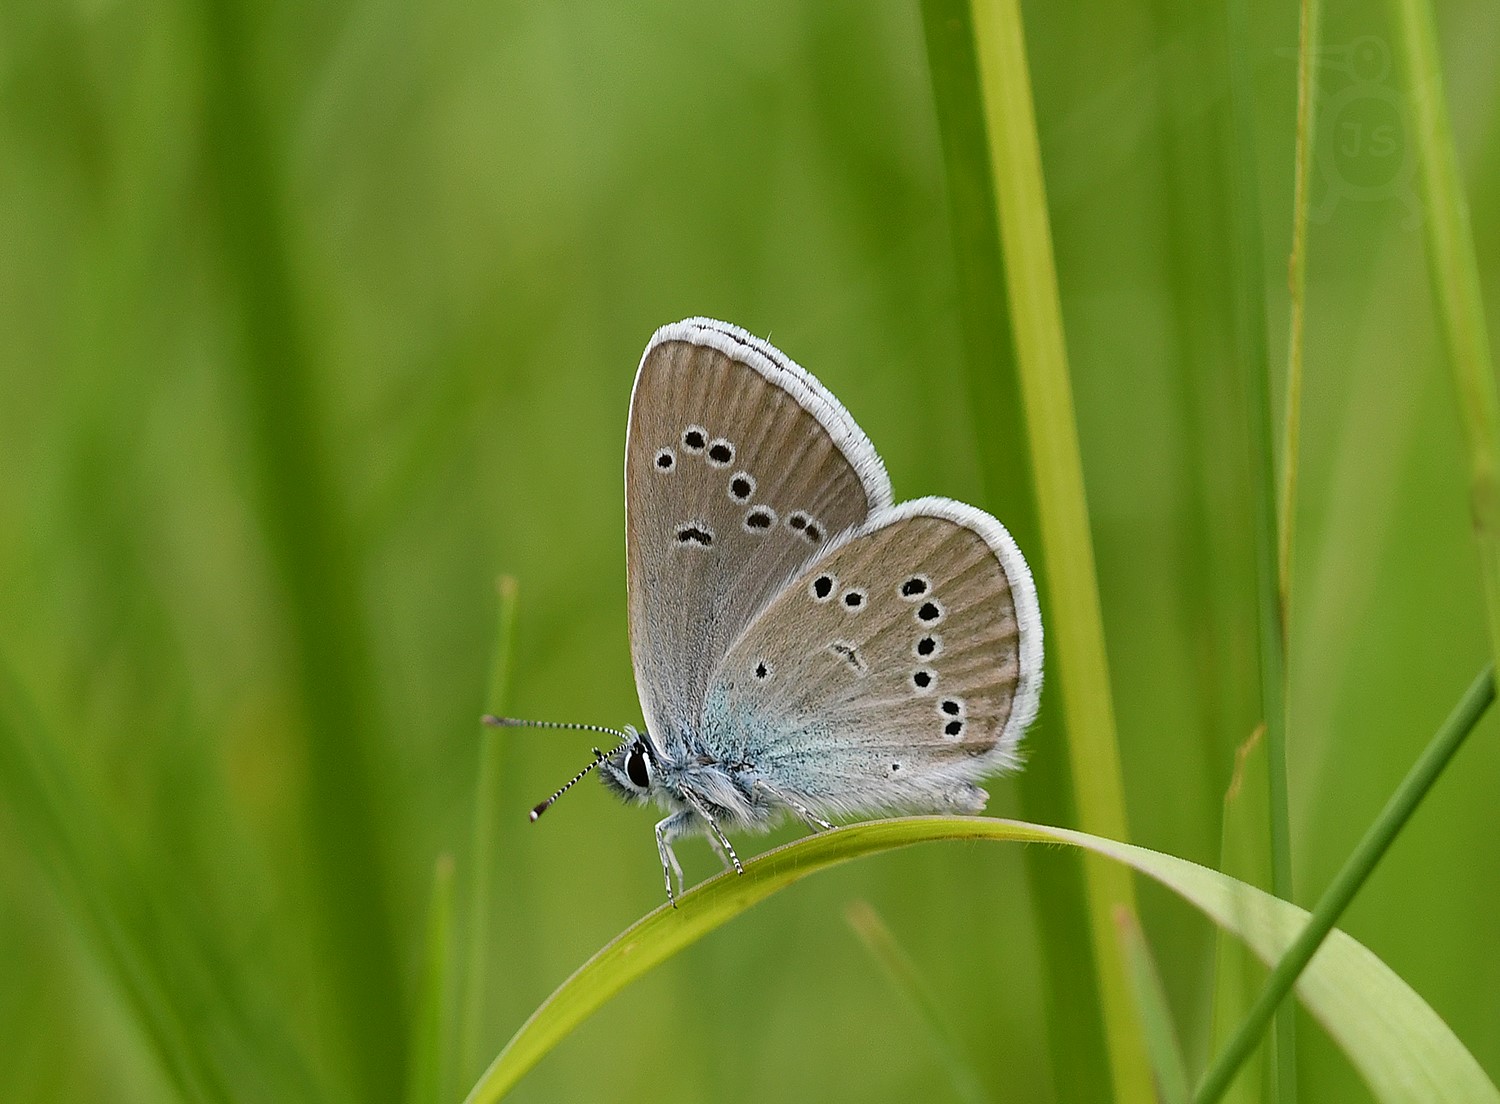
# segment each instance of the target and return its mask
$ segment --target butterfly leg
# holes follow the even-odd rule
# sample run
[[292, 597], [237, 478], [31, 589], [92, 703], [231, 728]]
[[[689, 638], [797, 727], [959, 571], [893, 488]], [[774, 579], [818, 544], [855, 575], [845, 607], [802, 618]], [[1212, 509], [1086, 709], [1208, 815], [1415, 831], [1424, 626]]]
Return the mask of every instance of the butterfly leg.
[[669, 903], [676, 909], [676, 899], [673, 888], [673, 878], [674, 872], [677, 880], [677, 894], [684, 891], [684, 875], [671, 844], [671, 840], [681, 835], [691, 822], [693, 814], [686, 812], [678, 812], [665, 818], [654, 827], [659, 853], [663, 868], [664, 879]]
[[743, 875], [744, 869], [732, 845], [713, 816], [709, 813], [701, 798], [691, 790], [684, 788], [681, 794], [696, 815], [706, 823], [712, 838], [718, 847], [722, 847], [737, 873]]
[[757, 779], [753, 785], [768, 794], [775, 800], [789, 808], [814, 832], [833, 829], [835, 825], [814, 813], [809, 809], [763, 779]]
[[725, 871], [731, 870], [731, 864], [728, 853], [724, 849], [714, 834], [710, 832], [707, 837], [717, 856], [718, 856]]

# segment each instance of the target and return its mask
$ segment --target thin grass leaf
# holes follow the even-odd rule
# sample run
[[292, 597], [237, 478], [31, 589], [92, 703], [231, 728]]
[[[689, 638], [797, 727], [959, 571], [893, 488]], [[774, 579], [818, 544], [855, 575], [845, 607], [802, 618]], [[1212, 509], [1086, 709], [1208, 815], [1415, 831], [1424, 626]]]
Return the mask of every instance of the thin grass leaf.
[[124, 899], [141, 881], [128, 875], [133, 866], [118, 848], [118, 834], [107, 829], [84, 794], [60, 749], [46, 736], [15, 681], [8, 664], [0, 663], [0, 794], [10, 822], [57, 891], [61, 903], [103, 969], [105, 979], [121, 999], [162, 1073], [183, 1100], [200, 1104], [227, 1104], [232, 1099], [218, 1056], [210, 1049], [208, 1036], [180, 1004], [181, 990], [171, 982], [171, 971], [152, 955], [131, 918], [141, 913], [140, 901]]
[[[466, 1104], [492, 1104], [505, 1096], [526, 1072], [602, 1004], [657, 965], [767, 897], [809, 875], [858, 858], [924, 842], [985, 840], [1061, 844], [1084, 848], [1150, 876], [1191, 902], [1217, 924], [1239, 933], [1263, 961], [1278, 960], [1307, 925], [1307, 912], [1211, 869], [1169, 855], [1067, 829], [979, 817], [916, 817], [866, 822], [817, 834], [775, 849], [746, 863], [744, 875], [722, 874], [680, 896], [677, 909], [664, 905], [648, 914], [600, 950], [553, 993], [522, 1026], [469, 1093]], [[1346, 1053], [1380, 1104], [1500, 1104], [1500, 1092], [1439, 1016], [1376, 956], [1344, 933], [1335, 931], [1297, 982], [1298, 996]]]
[[866, 901], [854, 901], [846, 908], [845, 918], [863, 945], [899, 994], [907, 1001], [922, 1022], [928, 1039], [957, 1097], [969, 1104], [992, 1104], [977, 1071], [969, 1060], [936, 996], [874, 908]]
[[[970, 4], [970, 0], [924, 0], [921, 5], [928, 65], [943, 154], [965, 368], [986, 505], [1004, 521], [1023, 549], [1041, 548], [1041, 532], [1014, 351]], [[1028, 850], [1024, 860], [1045, 980], [1043, 1004], [1054, 1084], [1062, 1099], [1103, 1100], [1112, 1092], [1098, 993], [1098, 975], [1090, 938], [1082, 855], [1047, 856]], [[1034, 754], [1016, 784], [1023, 817], [1040, 823], [1077, 823], [1071, 774], [1066, 753]], [[1035, 729], [1050, 734], [1062, 730], [1058, 672], [1052, 669]], [[1046, 561], [1032, 558], [1040, 592], [1050, 593]]]
[[408, 1065], [410, 1071], [406, 1095], [407, 1104], [442, 1104], [451, 1098], [445, 1087], [446, 1081], [447, 1048], [451, 1038], [449, 1004], [452, 977], [453, 945], [454, 862], [451, 856], [445, 854], [436, 859], [430, 899], [422, 972]]
[[1303, 928], [1279, 960], [1233, 1039], [1210, 1067], [1195, 1097], [1195, 1104], [1217, 1104], [1241, 1064], [1253, 1052], [1271, 1018], [1383, 856], [1495, 698], [1494, 665], [1490, 664], [1477, 676], [1332, 881]]
[[[1254, 515], [1262, 718], [1266, 727], [1272, 892], [1281, 899], [1293, 899], [1286, 748], [1285, 677], [1285, 629], [1278, 572], [1277, 481], [1272, 423], [1256, 138], [1248, 0], [1227, 0], [1228, 78], [1233, 137], [1229, 177], [1236, 360], [1245, 389]], [[1295, 1006], [1289, 1004], [1278, 1017], [1275, 1042], [1275, 1099], [1281, 1104], [1296, 1103]]]
[[1413, 117], [1413, 134], [1426, 213], [1424, 221], [1430, 277], [1464, 427], [1470, 473], [1470, 509], [1480, 560], [1492, 654], [1500, 661], [1500, 406], [1489, 340], [1477, 257], [1445, 99], [1443, 75], [1431, 8], [1424, 0], [1393, 0], [1397, 34], [1396, 51], [1404, 67]]
[[1130, 969], [1132, 988], [1162, 1104], [1189, 1104], [1190, 1092], [1186, 1069], [1163, 984], [1143, 932], [1132, 914], [1123, 909], [1116, 909], [1115, 919], [1126, 961]]
[[[1041, 546], [1048, 585], [1047, 612], [1053, 669], [1059, 673], [1077, 816], [1084, 828], [1112, 838], [1128, 838], [1127, 818], [1089, 520], [1020, 9], [1017, 0], [975, 0], [973, 22], [1013, 328], [1041, 531]], [[1085, 860], [1090, 931], [1098, 969], [1099, 995], [1116, 1101], [1150, 1100], [1150, 1072], [1142, 1050], [1111, 910], [1118, 904], [1135, 911], [1134, 889], [1128, 870]]]
[[[1224, 797], [1219, 870], [1242, 882], [1264, 888], [1270, 884], [1269, 853], [1264, 842], [1269, 838], [1268, 780], [1264, 739], [1265, 727], [1261, 724], [1237, 751], [1234, 772]], [[1212, 1054], [1225, 1049], [1263, 984], [1267, 972], [1242, 943], [1222, 928], [1215, 935], [1214, 978], [1209, 1039]], [[1263, 1049], [1255, 1062], [1248, 1062], [1231, 1084], [1225, 1098], [1235, 1104], [1261, 1104], [1270, 1054]]]
[[[481, 730], [471, 849], [473, 867], [470, 882], [465, 938], [467, 964], [461, 979], [462, 997], [458, 1070], [465, 1081], [477, 1075], [482, 1061], [481, 1041], [489, 989], [489, 940], [494, 902], [491, 875], [494, 862], [503, 749], [501, 732], [485, 726]], [[484, 710], [502, 716], [509, 696], [519, 584], [514, 577], [501, 576], [496, 583], [498, 600], [493, 654]]]
[[1321, 42], [1321, 0], [1302, 0], [1300, 10], [1297, 85], [1297, 118], [1294, 158], [1294, 189], [1292, 219], [1292, 240], [1288, 265], [1289, 305], [1288, 350], [1283, 423], [1281, 477], [1278, 516], [1278, 586], [1284, 647], [1290, 613], [1291, 567], [1294, 543], [1297, 480], [1299, 465], [1307, 270], [1307, 245], [1315, 120], [1313, 106], [1317, 92], [1317, 69], [1313, 62]]

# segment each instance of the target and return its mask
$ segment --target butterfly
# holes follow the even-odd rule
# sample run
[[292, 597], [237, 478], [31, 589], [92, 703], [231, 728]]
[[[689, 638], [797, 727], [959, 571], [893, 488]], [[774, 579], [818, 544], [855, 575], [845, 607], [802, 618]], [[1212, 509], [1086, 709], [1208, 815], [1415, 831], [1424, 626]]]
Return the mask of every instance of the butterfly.
[[[631, 651], [645, 729], [565, 725], [614, 733], [622, 739], [531, 812], [533, 820], [592, 769], [627, 803], [654, 803], [666, 814], [654, 828], [669, 902], [683, 889], [683, 872], [671, 845], [684, 836], [704, 834], [727, 866], [744, 873], [728, 832], [765, 829], [789, 815], [820, 831], [840, 820], [893, 812], [977, 812], [988, 799], [978, 780], [1018, 766], [1017, 745], [1036, 713], [1042, 681], [1042, 628], [1034, 582], [1021, 552], [1000, 522], [972, 505], [932, 496], [895, 504], [885, 465], [851, 415], [818, 380], [764, 340], [726, 322], [693, 318], [657, 329], [642, 357], [631, 396], [625, 463], [626, 541]], [[489, 718], [497, 724], [541, 724]]]

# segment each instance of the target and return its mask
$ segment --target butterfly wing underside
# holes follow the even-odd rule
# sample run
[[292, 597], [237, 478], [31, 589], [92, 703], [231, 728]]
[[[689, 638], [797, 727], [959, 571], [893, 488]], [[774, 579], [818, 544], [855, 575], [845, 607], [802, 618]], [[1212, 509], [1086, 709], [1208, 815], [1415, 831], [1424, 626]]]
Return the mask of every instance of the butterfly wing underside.
[[783, 797], [825, 817], [879, 812], [977, 810], [987, 797], [973, 782], [1016, 763], [1017, 743], [1036, 711], [1041, 681], [1041, 625], [1032, 577], [1008, 532], [988, 514], [953, 500], [928, 498], [881, 510], [805, 568], [741, 635], [710, 677], [704, 709], [704, 741], [729, 761], [744, 762]]
[[832, 540], [891, 503], [889, 480], [875, 450], [842, 406], [810, 375], [769, 345], [726, 323], [692, 319], [657, 330], [642, 359], [632, 394], [626, 453], [627, 565], [632, 656], [647, 729], [662, 748], [696, 730], [709, 674], [750, 621]]

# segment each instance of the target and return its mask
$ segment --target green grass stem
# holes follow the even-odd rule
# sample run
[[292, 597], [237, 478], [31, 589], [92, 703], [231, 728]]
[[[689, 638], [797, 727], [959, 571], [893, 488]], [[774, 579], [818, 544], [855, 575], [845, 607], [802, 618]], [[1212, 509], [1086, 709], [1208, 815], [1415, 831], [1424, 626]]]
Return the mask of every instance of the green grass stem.
[[[460, 980], [462, 996], [459, 1049], [459, 1069], [465, 1081], [477, 1074], [482, 1061], [481, 1042], [489, 990], [489, 935], [493, 922], [493, 870], [503, 758], [502, 731], [481, 725], [471, 849], [472, 862], [465, 936], [466, 966]], [[511, 677], [519, 584], [513, 576], [501, 576], [496, 583], [498, 601], [490, 677], [485, 700], [485, 713], [505, 714]]]
[[0, 657], [0, 812], [54, 889], [67, 926], [125, 1013], [124, 1021], [181, 1099], [194, 1104], [287, 1104], [326, 1100], [329, 1094], [308, 1065], [308, 1055], [261, 977], [242, 970], [222, 927], [204, 914], [203, 885], [182, 880], [180, 871], [163, 872], [127, 845], [129, 835], [86, 783], [73, 754], [48, 730], [4, 659]]
[[[1219, 871], [1249, 884], [1263, 887], [1269, 885], [1268, 819], [1267, 774], [1263, 724], [1236, 751], [1234, 773], [1223, 800]], [[1226, 1047], [1263, 983], [1267, 972], [1242, 943], [1222, 928], [1215, 935], [1214, 980], [1209, 1038], [1211, 1054]], [[1252, 1064], [1232, 1082], [1228, 1099], [1235, 1104], [1263, 1104], [1267, 1062], [1263, 1060]]]
[[[1089, 832], [1124, 840], [1129, 833], [1088, 511], [1051, 239], [1050, 223], [1018, 0], [977, 0], [972, 9], [998, 216], [1033, 476], [1039, 510], [1052, 670], [1058, 671], [1078, 822]], [[1150, 1072], [1141, 1047], [1122, 954], [1114, 929], [1113, 908], [1119, 904], [1135, 911], [1134, 889], [1128, 870], [1085, 859], [1091, 939], [1098, 966], [1100, 1003], [1116, 1101], [1151, 1100]]]
[[1297, 114], [1294, 156], [1294, 185], [1291, 246], [1288, 267], [1289, 307], [1288, 344], [1284, 405], [1281, 473], [1278, 518], [1278, 585], [1284, 647], [1290, 612], [1291, 579], [1300, 448], [1307, 281], [1307, 246], [1315, 121], [1314, 103], [1317, 95], [1317, 69], [1315, 62], [1321, 39], [1321, 0], [1301, 0], [1297, 76]]
[[356, 1095], [366, 1101], [394, 1100], [399, 1095], [409, 1034], [385, 866], [385, 845], [371, 751], [379, 731], [370, 650], [359, 591], [360, 574], [324, 431], [330, 422], [316, 393], [315, 364], [297, 287], [290, 227], [269, 113], [254, 65], [260, 15], [239, 0], [211, 0], [201, 6], [203, 129], [224, 267], [234, 301], [234, 368], [238, 371], [255, 477], [259, 520], [283, 601], [287, 663], [302, 714], [296, 727], [306, 765], [306, 792], [301, 796], [311, 865], [314, 914], [336, 1013], [332, 1027], [343, 1034], [342, 1069]]
[[140, 901], [129, 900], [144, 882], [130, 874], [134, 866], [118, 847], [119, 833], [109, 830], [87, 799], [64, 754], [44, 731], [6, 663], [0, 662], [0, 800], [8, 811], [7, 819], [30, 849], [109, 984], [131, 1016], [167, 1083], [189, 1104], [227, 1104], [233, 1098], [208, 1037], [182, 1003], [182, 987], [173, 982], [185, 972], [166, 968], [133, 919], [144, 911]]
[[1495, 698], [1494, 665], [1490, 664], [1477, 676], [1324, 892], [1299, 935], [1278, 961], [1231, 1042], [1211, 1064], [1194, 1097], [1194, 1104], [1217, 1104], [1245, 1060], [1252, 1054], [1276, 1011], [1391, 845]]
[[1126, 910], [1117, 908], [1115, 918], [1125, 958], [1130, 970], [1132, 989], [1162, 1104], [1189, 1104], [1190, 1092], [1185, 1064], [1162, 981], [1144, 934], [1134, 916]]
[[[930, 79], [943, 154], [965, 370], [986, 506], [999, 516], [1024, 550], [1041, 549], [1041, 532], [1013, 342], [970, 0], [924, 0], [921, 6]], [[1098, 972], [1090, 940], [1083, 855], [1049, 856], [1028, 848], [1024, 858], [1038, 948], [1045, 977], [1043, 1006], [1054, 1082], [1062, 1099], [1106, 1099], [1112, 1090], [1099, 1001]], [[1049, 823], [1077, 823], [1072, 780], [1065, 746], [1034, 749], [1016, 783], [1021, 811], [1027, 820]], [[1058, 670], [1051, 669], [1034, 730], [1040, 739], [1062, 730]], [[1043, 594], [1049, 591], [1045, 561], [1033, 555], [1032, 565]]]
[[444, 854], [436, 860], [429, 904], [421, 981], [413, 1024], [406, 1104], [443, 1104], [452, 1098], [446, 1087], [448, 1047], [452, 1038], [450, 1008], [453, 956], [454, 864], [452, 856]]
[[1500, 405], [1488, 335], [1478, 262], [1445, 97], [1443, 76], [1431, 6], [1424, 0], [1393, 0], [1397, 26], [1396, 51], [1404, 67], [1413, 118], [1413, 135], [1426, 214], [1424, 222], [1430, 279], [1456, 391], [1468, 452], [1472, 524], [1479, 553], [1492, 654], [1500, 661]]
[[[1245, 392], [1252, 487], [1262, 716], [1266, 728], [1272, 891], [1276, 896], [1292, 901], [1294, 893], [1290, 835], [1286, 740], [1285, 626], [1279, 581], [1278, 495], [1272, 422], [1264, 271], [1248, 0], [1227, 0], [1228, 80], [1232, 135], [1229, 180], [1232, 243], [1231, 256], [1235, 355]], [[1295, 1006], [1287, 1005], [1278, 1018], [1275, 1037], [1275, 1087], [1277, 1104], [1296, 1104]]]
[[933, 1050], [957, 1097], [969, 1104], [993, 1104], [976, 1069], [965, 1053], [949, 1019], [932, 989], [873, 906], [863, 900], [850, 903], [845, 910], [845, 918], [861, 943], [899, 994], [906, 1000], [921, 1021]]

